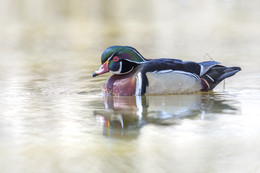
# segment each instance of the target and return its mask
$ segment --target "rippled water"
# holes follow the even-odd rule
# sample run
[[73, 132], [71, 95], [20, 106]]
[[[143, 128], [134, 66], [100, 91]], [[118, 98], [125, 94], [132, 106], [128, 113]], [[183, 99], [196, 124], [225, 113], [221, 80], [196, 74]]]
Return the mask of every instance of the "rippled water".
[[[65, 1], [68, 3], [47, 0], [36, 3], [32, 1], [14, 1], [1, 1], [0, 56], [0, 107], [0, 173], [37, 172], [139, 172], [247, 172], [260, 172], [260, 136], [260, 112], [259, 105], [260, 101], [259, 40], [260, 32], [258, 2], [228, 1], [203, 1], [199, 5], [189, 1], [149, 1], [120, 3], [116, 1]], [[242, 71], [218, 86], [214, 92], [185, 95], [174, 95], [134, 97], [122, 97], [102, 96], [101, 91], [102, 86], [110, 74], [92, 78], [92, 74], [100, 65], [100, 55], [105, 48], [115, 44], [135, 46], [146, 58], [167, 57], [181, 58], [187, 60], [200, 61], [214, 59], [228, 66], [242, 66]]]

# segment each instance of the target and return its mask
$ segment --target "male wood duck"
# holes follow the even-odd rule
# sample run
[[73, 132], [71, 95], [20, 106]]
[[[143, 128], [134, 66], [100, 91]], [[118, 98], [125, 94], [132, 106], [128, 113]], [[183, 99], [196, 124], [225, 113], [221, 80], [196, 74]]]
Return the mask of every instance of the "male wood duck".
[[198, 63], [190, 61], [184, 61], [177, 59], [168, 59], [164, 58], [158, 59], [145, 59], [135, 48], [128, 46], [113, 46], [106, 49], [101, 56], [101, 67], [93, 73], [93, 77], [109, 72], [113, 74], [106, 82], [103, 87], [103, 93], [114, 95], [147, 95], [170, 94], [191, 93], [201, 91], [210, 91], [226, 78], [232, 76], [242, 69], [239, 67], [226, 67], [215, 61], [207, 61]]

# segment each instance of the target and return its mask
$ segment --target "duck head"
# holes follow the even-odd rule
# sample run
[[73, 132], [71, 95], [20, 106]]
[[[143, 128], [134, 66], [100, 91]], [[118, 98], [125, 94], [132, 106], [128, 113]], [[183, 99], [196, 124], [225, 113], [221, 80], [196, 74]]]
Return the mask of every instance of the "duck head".
[[142, 63], [146, 61], [146, 60], [137, 50], [132, 47], [126, 46], [114, 46], [107, 48], [103, 53], [101, 57], [101, 64], [100, 68], [93, 73], [93, 77], [109, 72], [113, 74], [119, 75], [126, 74], [130, 72], [135, 68]]

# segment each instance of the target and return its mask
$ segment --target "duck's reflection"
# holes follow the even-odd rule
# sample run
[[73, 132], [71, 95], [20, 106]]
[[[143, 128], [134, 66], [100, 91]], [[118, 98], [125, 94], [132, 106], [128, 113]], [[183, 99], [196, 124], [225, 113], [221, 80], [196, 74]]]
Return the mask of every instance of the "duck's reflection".
[[233, 107], [226, 104], [226, 99], [221, 96], [212, 93], [208, 94], [199, 94], [179, 95], [149, 96], [104, 96], [103, 99], [105, 107], [105, 110], [99, 110], [93, 111], [97, 121], [102, 124], [104, 131], [104, 135], [115, 137], [123, 137], [131, 138], [136, 137], [139, 133], [140, 128], [146, 124], [170, 125], [179, 123], [181, 119], [186, 118], [198, 118], [203, 119], [208, 118], [207, 115], [209, 113], [222, 113], [224, 112], [235, 113], [237, 109]]

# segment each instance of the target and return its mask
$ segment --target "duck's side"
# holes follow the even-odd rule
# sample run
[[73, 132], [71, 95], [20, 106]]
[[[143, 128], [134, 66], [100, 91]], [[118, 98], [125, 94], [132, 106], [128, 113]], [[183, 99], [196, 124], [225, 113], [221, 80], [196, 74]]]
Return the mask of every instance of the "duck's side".
[[168, 94], [172, 94], [191, 93], [199, 91], [200, 91], [201, 87], [201, 82], [200, 78], [196, 75], [195, 74], [181, 71], [165, 70], [166, 71], [150, 72], [146, 73], [147, 78], [149, 82], [146, 87], [143, 87], [139, 86], [141, 82], [140, 81], [140, 75], [137, 76], [137, 82], [136, 95], [142, 95], [146, 94], [149, 95]]
[[163, 62], [161, 65], [165, 66], [160, 68], [160, 67], [153, 62], [151, 63], [157, 66], [156, 70], [154, 69], [150, 62], [141, 65], [132, 72], [125, 75], [112, 75], [107, 81], [104, 85], [103, 89], [103, 93], [107, 94], [118, 95], [150, 95], [167, 94], [171, 94], [192, 93], [200, 91], [211, 91], [216, 86], [223, 80], [228, 77], [232, 76], [236, 73], [241, 70], [239, 67], [226, 67], [221, 65], [217, 62], [213, 61], [209, 61], [200, 63], [188, 62], [183, 62], [179, 61], [178, 63], [182, 64], [182, 66], [176, 67], [177, 66], [167, 67]]
[[113, 74], [104, 85], [102, 93], [116, 95], [134, 95], [157, 94], [168, 94], [191, 93], [199, 91], [211, 91], [222, 81], [227, 78], [232, 76], [242, 69], [239, 67], [227, 67], [215, 61], [207, 61], [199, 63], [188, 61], [184, 61], [176, 59], [146, 59], [134, 48], [127, 46], [112, 46], [105, 50], [101, 57], [101, 67], [93, 73], [93, 77], [109, 72]]

